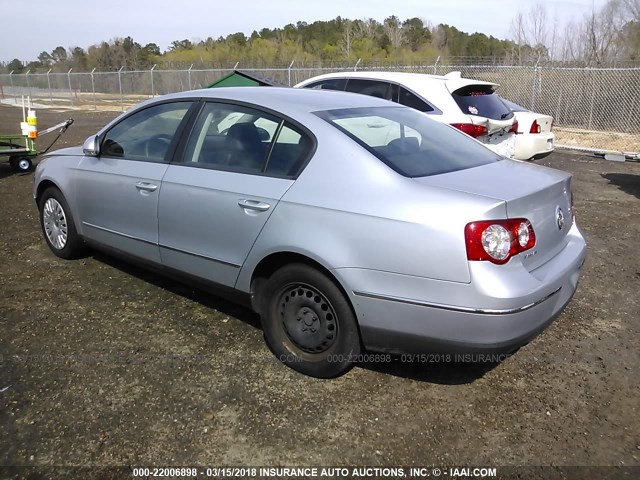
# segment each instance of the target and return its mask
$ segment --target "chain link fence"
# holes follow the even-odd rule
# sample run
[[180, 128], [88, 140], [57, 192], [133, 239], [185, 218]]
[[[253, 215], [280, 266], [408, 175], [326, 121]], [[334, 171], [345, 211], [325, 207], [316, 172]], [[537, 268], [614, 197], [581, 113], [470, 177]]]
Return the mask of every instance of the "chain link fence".
[[[498, 91], [501, 96], [528, 109], [553, 116], [557, 144], [569, 147], [607, 151], [640, 152], [640, 67], [591, 68], [548, 65], [511, 66], [465, 62], [453, 65], [436, 60], [431, 64], [407, 65], [335, 65], [331, 67], [286, 65], [280, 67], [246, 68], [242, 69], [290, 86], [319, 74], [350, 70], [401, 71], [442, 75], [454, 71], [460, 71], [464, 77], [500, 83]], [[30, 96], [33, 105], [38, 108], [51, 106], [103, 110], [123, 111], [145, 99], [173, 92], [204, 88], [229, 73], [232, 68], [168, 70], [153, 68], [145, 71], [89, 72], [0, 74], [0, 102], [19, 105], [21, 96]]]

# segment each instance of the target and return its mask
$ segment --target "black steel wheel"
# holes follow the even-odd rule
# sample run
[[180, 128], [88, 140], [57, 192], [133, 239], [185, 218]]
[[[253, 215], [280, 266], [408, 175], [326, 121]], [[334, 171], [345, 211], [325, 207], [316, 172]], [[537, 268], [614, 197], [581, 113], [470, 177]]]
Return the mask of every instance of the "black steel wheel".
[[266, 341], [279, 359], [288, 366], [304, 374], [321, 378], [331, 378], [342, 374], [349, 370], [356, 361], [360, 350], [360, 338], [355, 318], [350, 305], [342, 292], [334, 282], [323, 273], [305, 264], [292, 264], [284, 267], [274, 273], [267, 282], [263, 294], [265, 309], [261, 314]]

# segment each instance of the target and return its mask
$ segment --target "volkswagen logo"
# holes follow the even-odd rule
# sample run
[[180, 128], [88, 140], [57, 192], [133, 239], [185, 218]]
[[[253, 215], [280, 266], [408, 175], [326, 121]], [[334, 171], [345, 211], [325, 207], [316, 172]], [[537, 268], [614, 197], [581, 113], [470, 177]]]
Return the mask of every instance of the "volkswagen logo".
[[556, 206], [556, 219], [557, 225], [559, 230], [562, 230], [565, 221], [564, 216], [562, 209], [558, 206], [557, 208]]

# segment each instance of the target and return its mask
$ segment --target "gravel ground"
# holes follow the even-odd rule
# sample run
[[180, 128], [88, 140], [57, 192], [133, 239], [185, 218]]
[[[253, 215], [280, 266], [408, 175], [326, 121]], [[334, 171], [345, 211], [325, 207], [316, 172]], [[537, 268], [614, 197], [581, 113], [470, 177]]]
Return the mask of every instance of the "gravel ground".
[[[640, 465], [640, 298], [640, 164], [608, 162], [588, 156], [558, 153], [538, 162], [573, 173], [578, 222], [588, 238], [589, 252], [578, 291], [567, 309], [545, 332], [500, 364], [410, 364], [402, 363], [361, 365], [339, 379], [323, 381], [301, 376], [278, 363], [264, 344], [257, 315], [212, 296], [98, 253], [77, 261], [63, 261], [52, 255], [42, 239], [31, 193], [33, 174], [14, 174], [6, 163], [0, 167], [0, 465], [310, 465]], [[41, 128], [73, 116], [76, 120], [59, 145], [78, 144], [115, 114], [45, 110], [38, 111]], [[0, 131], [17, 131], [21, 113], [18, 109], [0, 105]]]

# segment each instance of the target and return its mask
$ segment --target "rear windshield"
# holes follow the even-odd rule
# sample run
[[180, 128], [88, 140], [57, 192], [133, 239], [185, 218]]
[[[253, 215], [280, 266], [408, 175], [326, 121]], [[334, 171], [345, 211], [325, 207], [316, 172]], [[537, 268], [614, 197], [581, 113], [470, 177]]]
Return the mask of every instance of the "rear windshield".
[[500, 97], [500, 98], [511, 111], [516, 112], [528, 112], [529, 110], [515, 103]]
[[354, 140], [394, 170], [407, 177], [421, 177], [435, 175], [474, 167], [498, 161], [501, 157], [470, 137], [447, 125], [430, 119], [427, 115], [407, 107], [365, 107], [314, 112], [315, 114], [331, 124]]
[[455, 91], [452, 95], [454, 99], [462, 111], [467, 114], [474, 115], [496, 120], [505, 120], [513, 117], [513, 113], [502, 101], [498, 95], [494, 93], [492, 86], [488, 85], [470, 85]]

